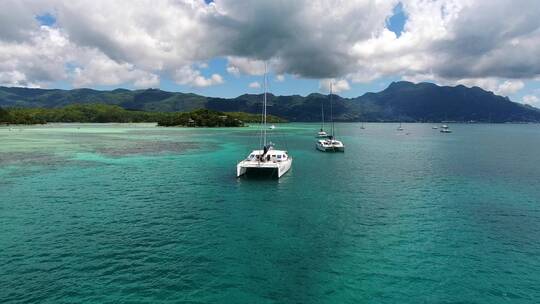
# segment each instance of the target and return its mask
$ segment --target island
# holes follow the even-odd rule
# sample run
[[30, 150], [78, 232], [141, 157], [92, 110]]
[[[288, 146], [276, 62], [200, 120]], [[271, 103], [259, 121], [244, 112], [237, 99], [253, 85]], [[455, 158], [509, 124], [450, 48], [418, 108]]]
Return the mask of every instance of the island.
[[[23, 125], [54, 123], [136, 123], [149, 122], [156, 123], [160, 126], [203, 127], [241, 127], [248, 123], [258, 123], [261, 119], [261, 115], [241, 112], [224, 112], [206, 109], [198, 109], [187, 112], [155, 112], [123, 109], [121, 106], [102, 104], [74, 104], [59, 108], [0, 108], [0, 124], [25, 124]], [[268, 116], [268, 123], [280, 123], [287, 121], [275, 116]]]

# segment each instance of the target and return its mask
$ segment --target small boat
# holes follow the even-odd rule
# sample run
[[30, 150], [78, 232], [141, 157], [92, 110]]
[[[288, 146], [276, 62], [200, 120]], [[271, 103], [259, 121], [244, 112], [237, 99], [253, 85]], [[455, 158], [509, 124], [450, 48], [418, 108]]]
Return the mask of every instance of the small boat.
[[328, 136], [327, 132], [325, 131], [324, 130], [325, 125], [324, 122], [324, 99], [321, 103], [321, 127], [319, 131], [318, 132], [316, 137], [321, 138], [327, 138]]
[[325, 139], [318, 140], [316, 144], [316, 148], [320, 151], [325, 152], [344, 152], [345, 147], [344, 146], [342, 142], [338, 140], [335, 140], [331, 135], [329, 138]]
[[399, 127], [398, 125], [397, 131], [402, 131], [405, 129], [402, 128], [402, 124], [400, 121]]
[[272, 125], [268, 128], [271, 130], [275, 129], [275, 125]]
[[360, 129], [365, 129], [364, 122], [362, 122], [361, 125]]
[[439, 128], [437, 126], [433, 126], [433, 127], [431, 128], [435, 130]]
[[443, 133], [452, 133], [452, 129], [451, 131], [447, 125], [442, 125], [441, 128], [440, 132]]
[[325, 139], [321, 139], [316, 142], [316, 149], [323, 152], [344, 152], [344, 144], [340, 141], [335, 139], [335, 129], [333, 117], [332, 96], [332, 84], [330, 84], [330, 105], [331, 121], [332, 125], [331, 130], [331, 135]]
[[319, 129], [321, 130], [317, 133], [317, 137], [322, 138], [327, 138], [328, 136], [327, 131], [326, 133], [323, 129]]
[[[262, 177], [279, 178], [287, 172], [288, 172], [292, 164], [292, 159], [285, 150], [276, 150], [273, 143], [267, 141], [267, 130], [269, 129], [267, 126], [267, 80], [266, 65], [265, 65], [264, 88], [263, 111], [263, 118], [261, 124], [261, 138], [262, 148], [260, 149], [254, 150], [243, 160], [238, 163], [236, 169], [236, 176], [240, 177], [244, 175], [258, 175]], [[273, 124], [270, 128], [272, 129]]]

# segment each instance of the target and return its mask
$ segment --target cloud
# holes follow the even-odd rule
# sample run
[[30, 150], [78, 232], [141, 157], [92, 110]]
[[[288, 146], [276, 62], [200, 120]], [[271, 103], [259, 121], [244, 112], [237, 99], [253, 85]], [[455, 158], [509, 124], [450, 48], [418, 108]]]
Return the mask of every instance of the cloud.
[[238, 67], [234, 66], [228, 65], [226, 69], [228, 73], [238, 77], [240, 75], [240, 71]]
[[265, 74], [265, 62], [261, 60], [256, 60], [248, 58], [236, 57], [227, 57], [228, 62], [227, 69], [228, 72], [236, 76], [240, 74], [255, 75], [259, 76]]
[[26, 75], [18, 71], [10, 71], [6, 72], [0, 72], [0, 86], [24, 87], [40, 87], [38, 84], [32, 83], [27, 80]]
[[276, 75], [275, 80], [278, 82], [283, 82], [285, 80], [285, 76], [283, 75]]
[[213, 74], [207, 78], [202, 75], [199, 70], [194, 70], [189, 66], [185, 66], [179, 69], [174, 72], [173, 79], [179, 84], [188, 85], [194, 87], [206, 87], [214, 85], [222, 84], [224, 81], [221, 75], [217, 74]]
[[159, 78], [157, 75], [135, 68], [131, 63], [119, 63], [99, 53], [91, 54], [89, 61], [84, 61], [84, 64], [80, 67], [75, 67], [71, 75], [74, 87], [80, 87], [96, 85], [107, 85], [111, 86], [131, 82], [135, 87], [144, 88], [159, 86]]
[[249, 83], [248, 87], [253, 89], [257, 89], [261, 88], [261, 84], [258, 82], [257, 81]]
[[512, 94], [513, 94], [524, 88], [524, 86], [525, 86], [523, 82], [519, 80], [508, 80], [499, 85], [499, 86], [495, 93], [500, 95], [505, 96]]
[[[199, 64], [218, 57], [227, 59], [226, 72], [233, 75], [262, 75], [266, 61], [270, 70], [278, 75], [289, 74], [297, 77], [321, 79], [335, 78], [353, 82], [370, 82], [382, 77], [401, 77], [405, 79], [419, 79], [428, 76], [440, 82], [455, 84], [473, 81], [490, 85], [490, 89], [501, 94], [512, 94], [522, 89], [522, 81], [540, 77], [540, 9], [537, 0], [521, 0], [518, 5], [512, 0], [387, 0], [342, 0], [254, 1], [217, 0], [207, 4], [204, 0], [77, 1], [57, 0], [28, 1], [5, 0], [0, 2], [0, 73], [14, 77], [6, 83], [47, 85], [59, 80], [89, 86], [106, 83], [128, 83], [141, 86], [156, 85], [160, 77], [169, 77], [180, 83], [196, 86], [207, 86], [224, 83], [221, 75], [202, 76], [197, 70], [204, 67]], [[387, 28], [387, 21], [393, 14], [394, 7], [400, 2], [407, 18], [400, 37]], [[51, 26], [40, 26], [35, 16], [52, 13], [57, 21]], [[101, 79], [94, 74], [99, 71], [111, 71]]]
[[329, 92], [331, 87], [332, 87], [333, 94], [334, 93], [339, 93], [345, 91], [350, 90], [350, 86], [347, 80], [343, 79], [338, 80], [332, 79], [324, 79], [319, 82], [319, 89], [323, 92]]
[[[43, 86], [48, 83], [67, 78], [65, 66], [67, 62], [73, 60], [73, 55], [77, 50], [76, 46], [72, 45], [61, 30], [43, 26], [37, 26], [33, 32], [29, 33], [24, 41], [10, 41], [0, 40], [0, 73], [6, 74], [19, 75], [10, 82], [16, 85], [28, 85], [33, 84], [39, 86]], [[85, 52], [81, 50], [81, 54]]]
[[540, 98], [534, 95], [524, 95], [522, 101], [525, 105], [526, 104], [533, 106], [537, 108], [540, 108]]

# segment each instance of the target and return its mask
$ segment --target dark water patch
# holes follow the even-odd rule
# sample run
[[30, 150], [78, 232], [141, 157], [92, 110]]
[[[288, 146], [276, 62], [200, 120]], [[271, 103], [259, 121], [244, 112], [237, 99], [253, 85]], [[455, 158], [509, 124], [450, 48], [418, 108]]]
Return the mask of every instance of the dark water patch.
[[95, 152], [111, 157], [118, 157], [136, 155], [153, 155], [158, 154], [181, 153], [185, 153], [189, 151], [200, 149], [200, 144], [193, 142], [156, 141], [119, 141], [118, 145], [108, 145], [95, 148]]
[[0, 152], [0, 166], [22, 165], [31, 166], [40, 165], [47, 166], [56, 165], [66, 160], [64, 157], [61, 157], [53, 153], [41, 152]]

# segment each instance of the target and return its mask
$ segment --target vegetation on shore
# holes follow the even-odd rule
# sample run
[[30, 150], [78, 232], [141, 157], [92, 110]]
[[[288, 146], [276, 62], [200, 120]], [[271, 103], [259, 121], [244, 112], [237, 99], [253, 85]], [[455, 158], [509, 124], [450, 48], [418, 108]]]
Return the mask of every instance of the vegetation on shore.
[[[119, 106], [102, 104], [75, 104], [60, 108], [20, 108], [4, 109], [0, 108], [0, 124], [44, 124], [50, 122], [55, 122], [70, 123], [74, 122], [85, 123], [123, 123], [156, 122], [161, 126], [211, 127], [235, 127], [242, 126], [246, 123], [260, 122], [260, 115], [251, 114], [239, 112], [233, 112], [229, 113], [203, 109], [200, 109], [189, 112], [151, 112], [131, 110], [126, 110]], [[268, 119], [269, 122], [285, 122], [284, 120], [271, 115]]]
[[[165, 115], [158, 122], [158, 126], [181, 126], [212, 127], [240, 127], [249, 122], [259, 122], [261, 117], [260, 115], [238, 112], [222, 112], [205, 109], [199, 109], [191, 112], [182, 112]], [[271, 123], [286, 122], [283, 120], [274, 116], [268, 116], [267, 121]]]

